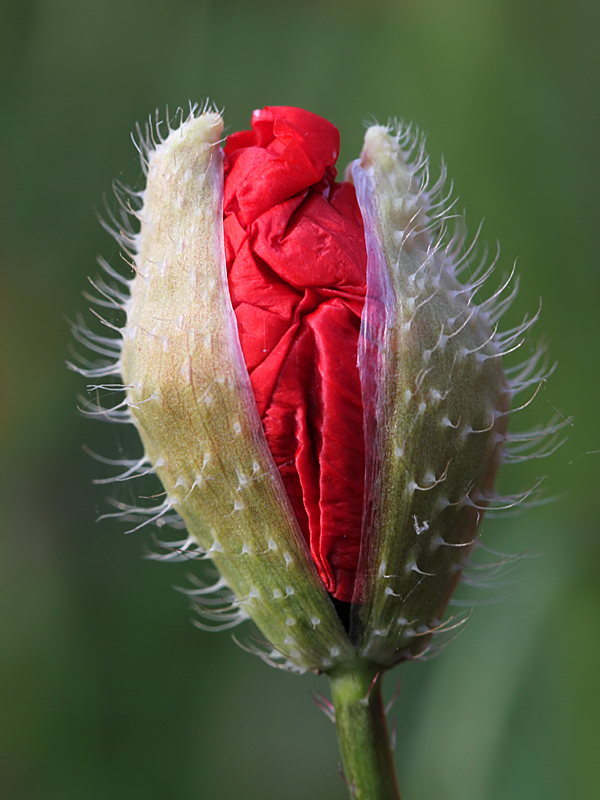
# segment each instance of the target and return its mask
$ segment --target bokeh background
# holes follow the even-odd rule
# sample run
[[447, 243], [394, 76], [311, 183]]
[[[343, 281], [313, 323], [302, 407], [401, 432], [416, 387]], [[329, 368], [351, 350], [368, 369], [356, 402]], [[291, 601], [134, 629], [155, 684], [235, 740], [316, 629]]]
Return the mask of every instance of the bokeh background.
[[[227, 633], [210, 634], [194, 629], [185, 597], [172, 588], [184, 584], [191, 565], [164, 565], [142, 559], [152, 535], [145, 529], [126, 538], [123, 523], [94, 521], [117, 491], [91, 482], [109, 473], [82, 451], [82, 443], [110, 458], [139, 452], [128, 432], [77, 416], [76, 399], [86, 382], [63, 367], [72, 343], [66, 320], [88, 308], [81, 292], [100, 252], [118, 266], [118, 246], [103, 232], [94, 214], [116, 177], [138, 188], [142, 172], [129, 133], [151, 113], [209, 97], [224, 108], [229, 131], [247, 127], [252, 109], [267, 104], [301, 105], [333, 120], [342, 131], [341, 167], [359, 153], [364, 120], [397, 116], [414, 121], [427, 133], [434, 174], [444, 154], [472, 231], [485, 215], [484, 239], [502, 242], [501, 274], [518, 256], [523, 285], [510, 322], [544, 302], [536, 334], [545, 338], [560, 367], [514, 428], [574, 415], [567, 443], [549, 459], [503, 470], [501, 489], [523, 488], [546, 474], [546, 495], [556, 500], [519, 516], [484, 522], [483, 538], [493, 548], [528, 554], [510, 575], [510, 592], [502, 603], [477, 606], [463, 635], [434, 661], [404, 665], [386, 679], [389, 696], [399, 676], [402, 690], [395, 706], [398, 771], [406, 800], [544, 800], [600, 797], [600, 587], [599, 258], [600, 5], [586, 0], [319, 0], [286, 4], [269, 0], [0, 0], [0, 797], [4, 800], [104, 800], [344, 798], [334, 728], [309, 699], [309, 692], [329, 692], [324, 679], [278, 673], [238, 648]], [[141, 484], [120, 490], [120, 500], [153, 491]]]

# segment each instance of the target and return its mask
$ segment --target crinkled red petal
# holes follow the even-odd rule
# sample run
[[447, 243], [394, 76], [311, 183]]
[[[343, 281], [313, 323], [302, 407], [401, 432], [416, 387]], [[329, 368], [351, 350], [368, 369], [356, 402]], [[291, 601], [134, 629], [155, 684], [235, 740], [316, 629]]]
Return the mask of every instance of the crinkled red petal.
[[291, 107], [269, 107], [253, 113], [252, 130], [229, 135], [225, 147], [224, 236], [230, 291], [244, 355], [268, 443], [320, 575], [328, 591], [339, 600], [351, 602], [359, 556], [364, 484], [364, 447], [361, 391], [357, 363], [358, 337], [366, 287], [366, 256], [363, 225], [352, 184], [335, 182], [340, 133], [331, 123], [309, 112]]

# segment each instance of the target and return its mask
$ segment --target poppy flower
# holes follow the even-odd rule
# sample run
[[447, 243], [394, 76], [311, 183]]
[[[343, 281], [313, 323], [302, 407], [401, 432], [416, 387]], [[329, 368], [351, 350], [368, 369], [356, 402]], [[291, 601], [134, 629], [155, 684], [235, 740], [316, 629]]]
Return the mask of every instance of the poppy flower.
[[[325, 672], [332, 681], [332, 704], [322, 698], [324, 710], [336, 722], [346, 782], [357, 800], [400, 800], [381, 696], [381, 672], [403, 661], [421, 657], [438, 637], [465, 621], [442, 617], [476, 542], [481, 517], [490, 508], [518, 506], [531, 492], [499, 499], [493, 489], [497, 468], [507, 453], [512, 461], [550, 454], [564, 422], [521, 434], [506, 434], [513, 396], [546, 380], [542, 348], [505, 373], [501, 359], [519, 347], [537, 315], [502, 334], [496, 325], [516, 294], [510, 277], [484, 300], [479, 292], [495, 266], [474, 265], [474, 246], [466, 247], [464, 226], [443, 193], [445, 174], [430, 188], [423, 145], [408, 127], [369, 127], [361, 155], [337, 182], [338, 131], [330, 122], [300, 108], [268, 107], [253, 113], [251, 129], [230, 135], [223, 144], [221, 115], [205, 107], [162, 136], [159, 123], [140, 134], [139, 150], [148, 182], [141, 193], [117, 188], [124, 214], [114, 233], [134, 269], [131, 281], [101, 261], [106, 273], [124, 289], [100, 281], [98, 304], [116, 308], [123, 326], [103, 320], [120, 338], [102, 337], [78, 322], [73, 334], [103, 360], [72, 367], [94, 381], [118, 374], [118, 383], [90, 386], [94, 392], [124, 392], [124, 400], [108, 409], [86, 403], [91, 415], [135, 425], [144, 449], [143, 457], [126, 461], [118, 482], [154, 472], [164, 487], [155, 506], [117, 505], [123, 518], [188, 529], [181, 542], [162, 542], [166, 560], [211, 559], [219, 577], [188, 592], [206, 627], [225, 630], [251, 618], [263, 637], [247, 647], [268, 663], [298, 672]], [[139, 221], [139, 231], [129, 223], [129, 213]]]
[[[337, 182], [338, 132], [333, 124], [305, 110], [287, 107], [268, 107], [254, 113], [250, 130], [230, 134], [221, 150], [222, 118], [214, 111], [195, 112], [164, 137], [150, 127], [139, 141], [147, 188], [122, 203], [129, 211], [137, 198], [140, 229], [115, 234], [134, 262], [135, 276], [129, 281], [104, 264], [111, 277], [126, 285], [127, 295], [101, 283], [102, 303], [114, 302], [127, 316], [116, 341], [76, 326], [76, 335], [105, 357], [114, 352], [115, 360], [79, 370], [92, 379], [119, 374], [126, 397], [118, 407], [93, 412], [136, 425], [145, 456], [127, 464], [123, 478], [154, 470], [165, 488], [164, 500], [152, 508], [121, 507], [117, 514], [187, 528], [187, 538], [172, 544], [166, 558], [210, 557], [221, 574], [215, 585], [200, 585], [190, 593], [203, 617], [224, 629], [252, 618], [269, 644], [253, 648], [269, 663], [328, 672], [358, 660], [379, 670], [424, 653], [434, 637], [453, 626], [441, 618], [475, 542], [483, 512], [498, 503], [492, 485], [507, 442], [507, 422], [512, 396], [544, 379], [540, 350], [506, 376], [501, 357], [516, 347], [536, 317], [500, 335], [496, 323], [514, 296], [509, 280], [478, 305], [478, 293], [489, 272], [482, 263], [463, 284], [458, 275], [474, 261], [460, 221], [451, 233], [442, 180], [429, 188], [426, 157], [408, 128], [369, 127], [361, 155]], [[558, 430], [551, 426], [516, 441], [519, 448]], [[509, 498], [508, 505], [520, 502], [526, 494]]]

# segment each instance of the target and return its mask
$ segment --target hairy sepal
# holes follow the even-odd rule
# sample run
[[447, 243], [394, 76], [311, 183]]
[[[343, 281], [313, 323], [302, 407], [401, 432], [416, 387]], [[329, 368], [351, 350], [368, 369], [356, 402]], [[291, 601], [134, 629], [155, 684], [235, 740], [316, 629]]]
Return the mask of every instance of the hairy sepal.
[[368, 257], [366, 302], [362, 320], [359, 359], [365, 414], [366, 469], [365, 508], [359, 576], [354, 602], [360, 607], [353, 633], [360, 654], [386, 667], [424, 652], [433, 634], [454, 625], [439, 621], [475, 540], [478, 525], [491, 493], [495, 473], [501, 457], [511, 393], [506, 380], [489, 316], [473, 302], [472, 292], [457, 280], [453, 254], [445, 236], [444, 209], [434, 218], [429, 212], [432, 201], [419, 170], [425, 162], [409, 164], [398, 139], [386, 128], [374, 126], [367, 131], [362, 157], [350, 167], [364, 221]]

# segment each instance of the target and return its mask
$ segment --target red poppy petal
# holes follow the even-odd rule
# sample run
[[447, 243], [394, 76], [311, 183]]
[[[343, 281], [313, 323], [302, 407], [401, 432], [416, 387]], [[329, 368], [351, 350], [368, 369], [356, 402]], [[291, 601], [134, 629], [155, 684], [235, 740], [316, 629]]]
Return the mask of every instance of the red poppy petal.
[[362, 220], [352, 184], [334, 184], [339, 135], [335, 126], [310, 112], [287, 107], [269, 107], [253, 114], [252, 130], [229, 136], [225, 149], [224, 234], [230, 289], [243, 351], [267, 440], [319, 573], [328, 591], [344, 602], [352, 599], [360, 545], [364, 467], [364, 446], [360, 384], [357, 366], [357, 345], [366, 285], [366, 255]]
[[256, 138], [253, 130], [246, 130], [245, 131], [241, 131], [230, 134], [227, 138], [224, 148], [225, 155], [231, 155], [236, 150], [256, 145]]
[[[252, 118], [252, 128], [259, 140], [259, 130], [263, 131], [271, 123], [272, 137], [286, 142], [293, 137], [302, 147], [313, 165], [316, 172], [322, 176], [328, 166], [332, 166], [336, 163], [339, 152], [340, 133], [335, 126], [327, 120], [303, 109], [283, 106], [274, 106], [255, 111]], [[257, 142], [260, 146], [265, 147], [268, 145]]]
[[[329, 564], [335, 577], [334, 595], [340, 600], [351, 601], [360, 547], [364, 469], [363, 413], [360, 391], [361, 387], [356, 358], [360, 321], [341, 300], [335, 299], [322, 305], [309, 321], [315, 337], [315, 358], [318, 368], [319, 382], [315, 388], [319, 409], [315, 411], [320, 431], [320, 494], [321, 520], [319, 544], [320, 560]], [[355, 502], [357, 497], [362, 498], [360, 503]]]
[[362, 229], [343, 216], [323, 196], [311, 193], [291, 217], [285, 228], [279, 217], [279, 206], [265, 213], [253, 239], [253, 250], [272, 266], [279, 276], [294, 286], [309, 286], [353, 290], [364, 296], [364, 235]]

